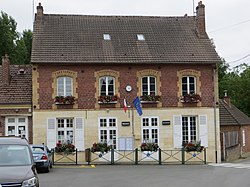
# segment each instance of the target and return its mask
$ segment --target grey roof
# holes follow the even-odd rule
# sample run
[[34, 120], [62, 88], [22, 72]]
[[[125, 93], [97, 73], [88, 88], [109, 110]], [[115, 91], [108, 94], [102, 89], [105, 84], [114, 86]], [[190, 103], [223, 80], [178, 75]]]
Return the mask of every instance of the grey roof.
[[250, 119], [247, 115], [242, 112], [236, 107], [232, 104], [228, 104], [226, 101], [222, 100], [220, 100], [219, 103], [219, 109], [220, 125], [250, 125]]
[[[33, 41], [31, 62], [34, 63], [216, 63], [220, 60], [210, 40], [207, 35], [202, 38], [198, 37], [195, 27], [195, 17], [191, 16], [177, 17], [160, 17], [138, 16], [100, 16], [78, 15], [66, 15], [44, 14], [41, 23], [38, 19], [34, 25]], [[137, 34], [143, 34], [145, 37], [145, 41], [137, 41]], [[111, 40], [103, 40], [103, 34], [111, 34]]]
[[[2, 74], [2, 66], [0, 66], [0, 104], [31, 104], [32, 102], [32, 76], [31, 65], [20, 65], [22, 66], [16, 65], [10, 65], [10, 73], [11, 77], [9, 86], [3, 83]], [[20, 69], [24, 69], [26, 73], [22, 74], [18, 73]]]

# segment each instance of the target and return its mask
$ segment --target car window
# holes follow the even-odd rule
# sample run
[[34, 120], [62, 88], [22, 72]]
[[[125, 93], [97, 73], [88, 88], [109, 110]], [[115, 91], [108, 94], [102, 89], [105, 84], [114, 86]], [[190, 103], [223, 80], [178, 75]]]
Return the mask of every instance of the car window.
[[29, 147], [24, 145], [0, 145], [0, 166], [11, 166], [24, 165], [28, 165], [32, 164], [31, 158], [30, 156]]
[[39, 153], [40, 152], [44, 152], [44, 148], [42, 147], [32, 147], [32, 152], [38, 152]]

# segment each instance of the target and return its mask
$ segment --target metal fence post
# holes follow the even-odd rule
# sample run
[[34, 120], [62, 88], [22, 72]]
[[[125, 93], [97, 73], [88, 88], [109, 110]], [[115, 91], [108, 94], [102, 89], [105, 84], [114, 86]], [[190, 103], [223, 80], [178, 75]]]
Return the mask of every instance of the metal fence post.
[[52, 155], [52, 163], [54, 166], [54, 159], [55, 149], [53, 148], [51, 149]]
[[206, 147], [204, 150], [204, 164], [206, 164]]
[[162, 160], [161, 155], [161, 149], [159, 148], [158, 152], [159, 150], [159, 165], [163, 164], [162, 163], [161, 158]]
[[135, 163], [137, 166], [138, 162], [138, 148], [136, 148], [135, 151]]
[[112, 147], [111, 152], [111, 165], [115, 164], [114, 163], [114, 149]]
[[183, 147], [182, 150], [182, 164], [185, 164], [185, 152]]
[[78, 162], [77, 157], [78, 159], [77, 152], [77, 147], [76, 150], [76, 166]]

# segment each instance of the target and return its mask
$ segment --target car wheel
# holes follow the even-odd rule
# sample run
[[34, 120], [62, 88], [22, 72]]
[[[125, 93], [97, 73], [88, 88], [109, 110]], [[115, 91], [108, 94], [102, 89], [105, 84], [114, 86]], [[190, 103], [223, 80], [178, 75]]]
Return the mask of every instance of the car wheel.
[[49, 164], [46, 169], [45, 171], [48, 173], [50, 172], [50, 164]]

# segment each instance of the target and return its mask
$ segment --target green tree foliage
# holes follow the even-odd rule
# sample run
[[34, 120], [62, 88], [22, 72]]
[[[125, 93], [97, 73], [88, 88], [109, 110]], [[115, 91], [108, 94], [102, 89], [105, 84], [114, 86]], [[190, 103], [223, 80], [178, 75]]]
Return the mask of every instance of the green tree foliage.
[[0, 20], [0, 55], [2, 56], [6, 54], [8, 54], [12, 60], [13, 56], [13, 54], [15, 50], [15, 42], [18, 37], [18, 35], [16, 31], [16, 28], [17, 24], [13, 18], [8, 16], [7, 14], [1, 11]]
[[7, 53], [10, 57], [11, 63], [14, 64], [29, 64], [30, 62], [31, 57], [32, 39], [32, 34], [31, 30], [26, 30], [21, 34], [20, 34], [16, 31], [17, 25], [17, 24], [14, 19], [3, 12], [1, 12], [0, 19], [0, 55], [3, 56]]
[[[250, 67], [245, 64], [242, 64], [229, 73], [228, 68], [227, 66], [226, 70], [227, 69], [226, 73], [222, 76], [219, 75], [219, 84], [220, 94], [220, 98], [224, 98], [224, 91], [226, 91], [228, 96], [230, 96], [231, 100], [232, 103], [243, 112], [249, 116], [250, 116]], [[218, 66], [218, 74], [220, 74], [220, 70], [221, 71], [223, 72], [223, 70], [219, 69], [226, 66], [224, 66]]]

